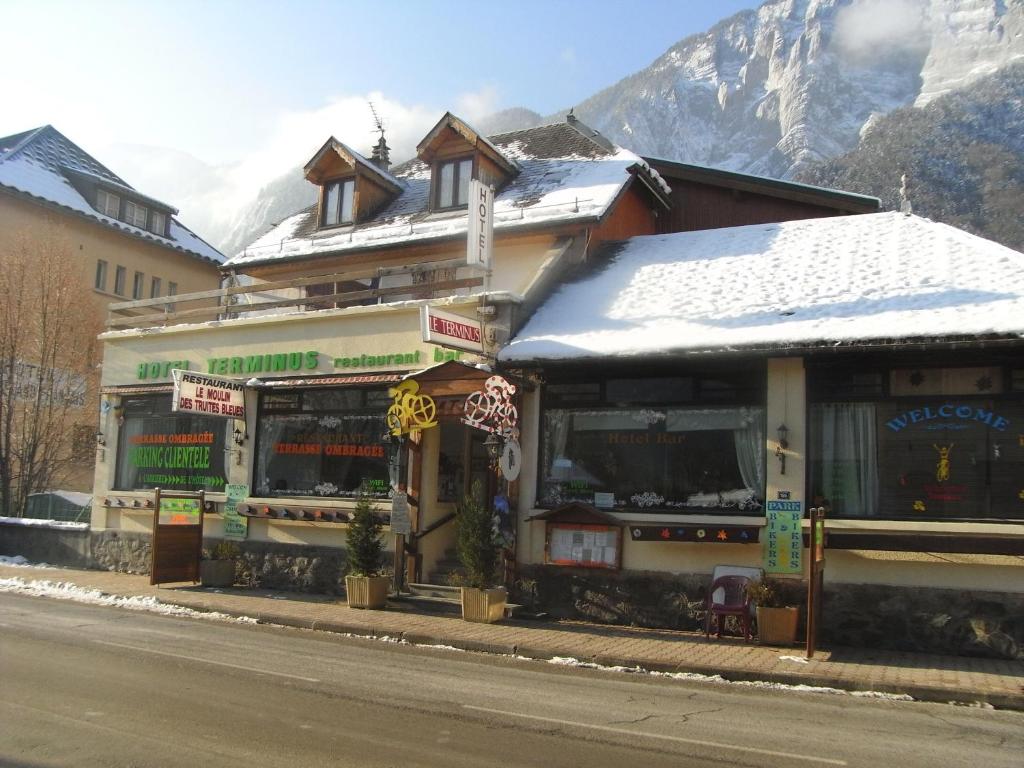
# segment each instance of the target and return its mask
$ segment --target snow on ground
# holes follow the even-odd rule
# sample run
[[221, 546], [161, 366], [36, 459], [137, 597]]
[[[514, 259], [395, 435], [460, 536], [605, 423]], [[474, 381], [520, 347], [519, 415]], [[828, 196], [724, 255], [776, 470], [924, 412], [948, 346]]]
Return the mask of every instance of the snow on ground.
[[679, 351], [705, 351], [902, 338], [1024, 333], [1024, 254], [949, 226], [902, 213], [881, 213], [805, 220], [632, 238], [610, 253], [608, 262], [577, 282], [565, 284], [539, 308], [512, 342], [498, 356], [504, 362], [646, 355]]
[[799, 684], [787, 684], [764, 681], [730, 681], [719, 675], [712, 675], [684, 672], [664, 672], [650, 671], [640, 667], [606, 666], [590, 662], [584, 662], [571, 657], [554, 657], [547, 662], [556, 665], [622, 673], [641, 674], [682, 681], [707, 682], [781, 691], [808, 693], [818, 693], [897, 701], [914, 701], [913, 697], [906, 694], [895, 694], [873, 691], [849, 691], [830, 687]]
[[[254, 624], [258, 621], [250, 617], [234, 617], [220, 612], [205, 612], [179, 606], [166, 604], [153, 597], [111, 595], [95, 589], [84, 588], [69, 582], [42, 580], [27, 580], [16, 578], [0, 578], [0, 592], [5, 592], [38, 597], [45, 597], [103, 606], [156, 613], [171, 616]], [[24, 562], [14, 564], [25, 564], [24, 558], [17, 557]]]
[[55, 520], [36, 518], [14, 517], [0, 517], [0, 524], [9, 524], [25, 526], [68, 529], [87, 530], [90, 524], [86, 522], [76, 522]]

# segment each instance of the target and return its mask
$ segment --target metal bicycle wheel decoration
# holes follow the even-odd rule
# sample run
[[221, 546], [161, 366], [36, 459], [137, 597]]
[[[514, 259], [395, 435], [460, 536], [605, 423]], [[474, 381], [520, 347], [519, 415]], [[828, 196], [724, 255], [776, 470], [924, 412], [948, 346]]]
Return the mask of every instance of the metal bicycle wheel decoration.
[[518, 423], [518, 411], [513, 402], [513, 396], [518, 388], [500, 376], [495, 375], [486, 379], [483, 390], [478, 390], [468, 395], [465, 402], [462, 423], [474, 428], [498, 435], [506, 440], [519, 439]]
[[394, 401], [387, 411], [385, 419], [387, 428], [393, 436], [400, 436], [411, 432], [436, 426], [437, 406], [433, 399], [427, 395], [418, 394], [420, 385], [413, 380], [405, 380], [395, 387], [389, 389], [389, 395]]

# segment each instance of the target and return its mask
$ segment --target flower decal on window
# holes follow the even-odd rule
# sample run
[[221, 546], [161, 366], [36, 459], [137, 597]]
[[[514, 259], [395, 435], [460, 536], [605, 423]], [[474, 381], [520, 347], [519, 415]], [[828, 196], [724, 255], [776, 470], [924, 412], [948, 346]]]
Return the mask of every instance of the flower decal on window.
[[635, 494], [631, 497], [631, 501], [636, 505], [642, 508], [660, 505], [665, 501], [664, 497], [651, 491], [648, 491], [641, 494]]
[[916, 512], [926, 512], [926, 506], [924, 502], [919, 500], [913, 502], [913, 510]]

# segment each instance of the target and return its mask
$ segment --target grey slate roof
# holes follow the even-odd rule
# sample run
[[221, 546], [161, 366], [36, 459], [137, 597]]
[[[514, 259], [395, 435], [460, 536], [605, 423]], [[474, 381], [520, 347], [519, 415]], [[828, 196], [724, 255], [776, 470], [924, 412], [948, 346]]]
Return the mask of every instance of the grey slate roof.
[[128, 192], [139, 199], [165, 211], [176, 212], [174, 208], [136, 191], [130, 185], [51, 126], [47, 125], [33, 130], [0, 138], [0, 189], [64, 208], [129, 234], [216, 264], [224, 262], [224, 255], [172, 216], [169, 226], [170, 237], [163, 237], [102, 214], [71, 183], [71, 177], [78, 175], [111, 187], [117, 191]]

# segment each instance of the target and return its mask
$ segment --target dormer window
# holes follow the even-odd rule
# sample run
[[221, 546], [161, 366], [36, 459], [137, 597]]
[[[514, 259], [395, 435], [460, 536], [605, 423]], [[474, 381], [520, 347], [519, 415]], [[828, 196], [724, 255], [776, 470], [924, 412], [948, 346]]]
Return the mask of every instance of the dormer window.
[[151, 231], [160, 236], [166, 236], [166, 215], [157, 211], [152, 211], [151, 216], [150, 227]]
[[119, 218], [120, 210], [120, 197], [103, 189], [97, 189], [97, 208], [102, 214], [112, 218]]
[[124, 219], [126, 223], [145, 230], [148, 217], [148, 210], [144, 207], [132, 201], [125, 201], [125, 212]]
[[440, 209], [464, 207], [468, 205], [469, 185], [473, 170], [473, 158], [462, 158], [438, 163], [436, 208]]
[[322, 226], [334, 226], [354, 223], [354, 195], [355, 179], [346, 179], [326, 183], [324, 186], [323, 199]]

